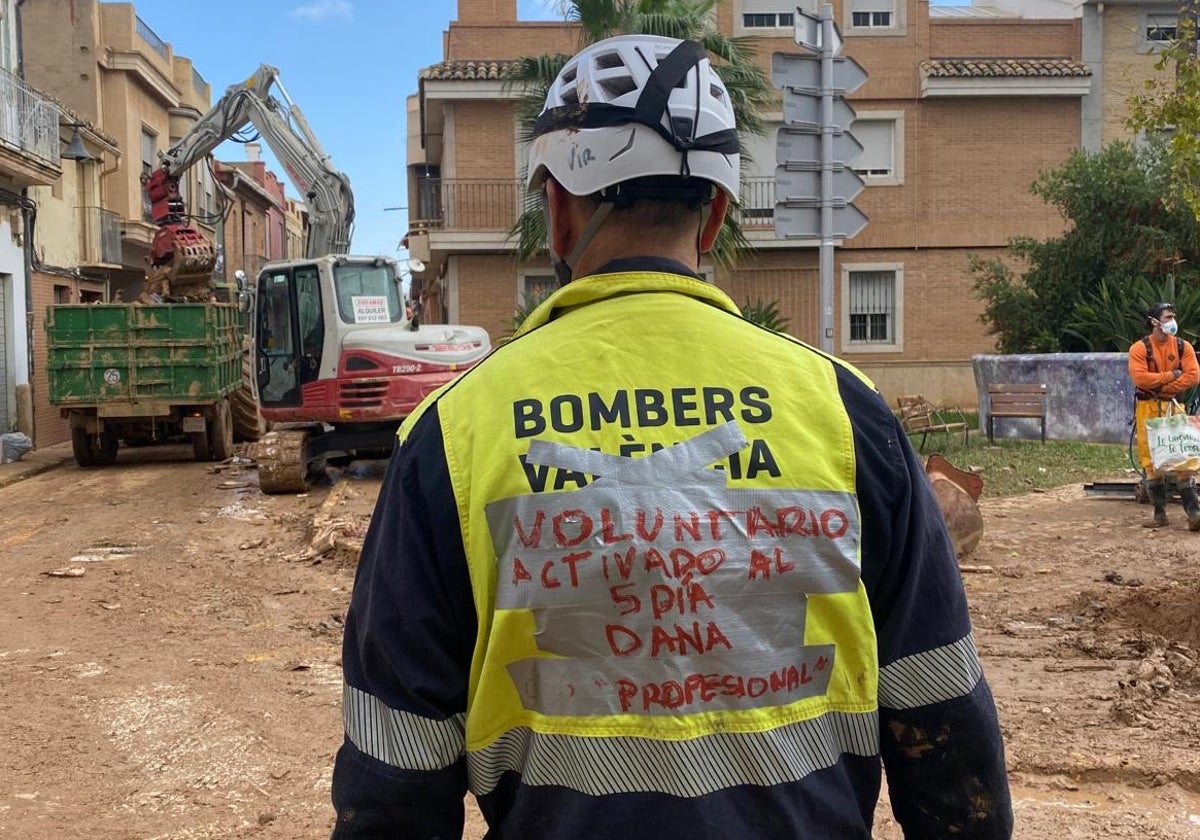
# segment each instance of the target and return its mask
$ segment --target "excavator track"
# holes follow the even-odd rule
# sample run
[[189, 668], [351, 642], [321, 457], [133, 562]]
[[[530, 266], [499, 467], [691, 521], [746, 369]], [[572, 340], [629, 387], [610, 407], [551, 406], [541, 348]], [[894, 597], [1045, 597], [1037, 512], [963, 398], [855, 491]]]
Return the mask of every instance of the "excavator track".
[[248, 447], [248, 455], [257, 462], [260, 488], [265, 494], [301, 493], [307, 488], [307, 474], [309, 465], [308, 442], [316, 426], [291, 428], [270, 431]]

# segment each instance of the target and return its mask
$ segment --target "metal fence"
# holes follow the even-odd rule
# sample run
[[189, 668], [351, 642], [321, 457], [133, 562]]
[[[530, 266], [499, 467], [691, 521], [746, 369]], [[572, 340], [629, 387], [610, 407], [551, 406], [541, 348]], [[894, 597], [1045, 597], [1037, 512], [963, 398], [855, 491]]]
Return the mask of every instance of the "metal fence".
[[121, 220], [117, 213], [98, 207], [81, 207], [77, 209], [80, 215], [81, 247], [80, 263], [86, 265], [121, 264]]
[[59, 112], [57, 106], [12, 73], [0, 69], [0, 142], [17, 149], [57, 169], [60, 165], [60, 142], [58, 120]]
[[167, 45], [140, 16], [136, 16], [136, 30], [138, 35], [156, 52], [166, 60], [168, 57], [168, 49]]

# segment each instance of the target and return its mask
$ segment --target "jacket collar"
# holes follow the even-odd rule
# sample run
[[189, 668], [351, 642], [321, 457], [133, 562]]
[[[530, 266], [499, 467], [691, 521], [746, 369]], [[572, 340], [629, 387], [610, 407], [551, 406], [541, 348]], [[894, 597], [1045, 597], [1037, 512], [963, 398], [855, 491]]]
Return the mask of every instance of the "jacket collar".
[[740, 315], [740, 311], [731, 299], [717, 287], [703, 281], [680, 262], [653, 256], [612, 260], [595, 273], [573, 280], [555, 292], [530, 313], [514, 334], [515, 338], [547, 323], [566, 311], [587, 304], [623, 295], [652, 292], [671, 292], [689, 296], [736, 315]]

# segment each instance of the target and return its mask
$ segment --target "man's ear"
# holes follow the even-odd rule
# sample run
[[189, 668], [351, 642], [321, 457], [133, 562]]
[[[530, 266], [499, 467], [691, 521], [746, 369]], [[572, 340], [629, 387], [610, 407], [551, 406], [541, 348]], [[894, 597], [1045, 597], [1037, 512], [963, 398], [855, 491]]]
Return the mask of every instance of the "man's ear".
[[552, 178], [548, 178], [545, 184], [545, 190], [548, 213], [549, 217], [547, 223], [549, 230], [547, 231], [548, 241], [555, 253], [564, 257], [570, 253], [574, 239], [572, 228], [571, 199], [570, 193]]
[[729, 197], [723, 190], [717, 190], [717, 194], [709, 206], [709, 213], [706, 218], [700, 236], [700, 247], [701, 253], [707, 253], [714, 246], [717, 235], [723, 224], [729, 207]]

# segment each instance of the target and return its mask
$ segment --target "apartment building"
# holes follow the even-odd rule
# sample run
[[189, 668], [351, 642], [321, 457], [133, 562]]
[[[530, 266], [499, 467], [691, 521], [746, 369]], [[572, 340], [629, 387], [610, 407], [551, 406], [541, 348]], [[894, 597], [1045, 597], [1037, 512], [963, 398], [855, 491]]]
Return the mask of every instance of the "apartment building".
[[[103, 165], [95, 206], [116, 213], [119, 220], [121, 245], [119, 267], [105, 267], [102, 272], [112, 292], [120, 288], [126, 300], [138, 297], [149, 251], [157, 228], [150, 218], [140, 179], [159, 165], [158, 154], [178, 141], [210, 106], [211, 88], [189, 59], [180, 55], [127, 3], [102, 3], [97, 0], [22, 0], [21, 23], [26, 78], [55, 97], [83, 120], [111, 136], [122, 153], [118, 165]], [[207, 235], [214, 235], [217, 199], [209, 165], [199, 161], [181, 180], [181, 193], [194, 220]]]
[[1095, 152], [1107, 141], [1133, 138], [1134, 134], [1126, 124], [1129, 96], [1144, 92], [1145, 82], [1171, 71], [1156, 69], [1162, 48], [1177, 37], [1180, 3], [1151, 2], [1147, 0], [1119, 0], [1113, 3], [1088, 0], [1081, 6], [1083, 58], [1094, 71], [1093, 91], [1083, 100], [1083, 147]]
[[308, 210], [301, 201], [291, 198], [285, 198], [285, 205], [284, 209], [286, 246], [285, 259], [297, 259], [305, 256], [308, 230]]
[[32, 331], [32, 429], [27, 432], [39, 447], [70, 440], [69, 425], [48, 401], [47, 346], [43, 313], [49, 305], [61, 303], [86, 303], [108, 301], [112, 295], [106, 272], [120, 268], [121, 230], [117, 214], [100, 206], [101, 171], [118, 167], [122, 158], [116, 139], [84, 120], [82, 116], [61, 106], [60, 136], [62, 175], [53, 185], [28, 189], [27, 195], [37, 209], [32, 235], [30, 323]]
[[[283, 212], [284, 192], [277, 176], [269, 182], [259, 174], [267, 172], [261, 162], [222, 162], [217, 163], [217, 177], [226, 194], [226, 210], [216, 241], [221, 242], [222, 264], [218, 267], [228, 279], [240, 268], [250, 278], [254, 278], [269, 259], [282, 259], [285, 233]], [[276, 217], [280, 220], [278, 228], [273, 229]]]
[[[887, 398], [913, 392], [972, 405], [976, 399], [969, 357], [993, 349], [967, 271], [968, 255], [998, 256], [1012, 236], [1050, 237], [1061, 231], [1062, 219], [1027, 190], [1039, 172], [1062, 162], [1081, 142], [1081, 103], [1092, 91], [1091, 69], [1082, 61], [1080, 18], [1058, 10], [1043, 18], [1020, 17], [1046, 5], [1030, 1], [1029, 10], [932, 14], [926, 0], [839, 0], [835, 12], [847, 54], [868, 70], [869, 80], [851, 99], [857, 114], [852, 130], [866, 150], [853, 165], [868, 184], [856, 203], [871, 219], [865, 231], [837, 248], [835, 271], [835, 351], [871, 374]], [[482, 326], [502, 336], [525, 293], [553, 282], [544, 260], [517, 266], [507, 233], [518, 212], [523, 151], [517, 138], [513, 94], [504, 90], [504, 77], [514, 58], [576, 50], [577, 30], [566, 24], [517, 22], [515, 0], [458, 0], [458, 16], [444, 36], [444, 61], [423, 71], [409, 103], [409, 249], [427, 268], [413, 279], [425, 293], [427, 314]], [[755, 249], [730, 270], [704, 265], [703, 272], [737, 301], [777, 301], [795, 336], [818, 345], [817, 242], [777, 241], [773, 231], [774, 129], [782, 122], [782, 111], [765, 115], [770, 123], [766, 137], [747, 138], [755, 161], [745, 164], [741, 220]], [[754, 37], [765, 70], [775, 51], [797, 52], [792, 36], [795, 3], [779, 0], [726, 0], [717, 11], [717, 26], [727, 34]]]
[[33, 404], [30, 382], [30, 335], [27, 314], [32, 296], [33, 268], [30, 234], [35, 218], [35, 206], [26, 194], [30, 189], [58, 184], [62, 171], [58, 106], [44, 93], [27, 83], [21, 76], [18, 4], [15, 0], [0, 0], [0, 433], [16, 429], [32, 436]]
[[[69, 429], [46, 399], [44, 308], [51, 303], [132, 300], [140, 294], [150, 245], [157, 229], [149, 217], [140, 179], [158, 164], [158, 154], [180, 140], [210, 106], [211, 88], [189, 59], [179, 55], [126, 3], [101, 3], [96, 0], [21, 0], [18, 18], [25, 78], [54, 99], [59, 118], [54, 140], [70, 153], [57, 180], [28, 193], [36, 207], [29, 317], [32, 332], [33, 436], [38, 447], [69, 440]], [[219, 200], [209, 161], [199, 161], [180, 180], [180, 190], [193, 223], [211, 237], [215, 234]]]

